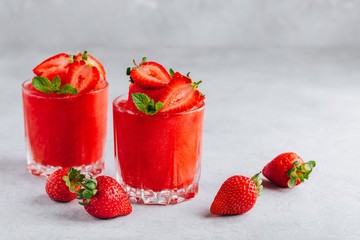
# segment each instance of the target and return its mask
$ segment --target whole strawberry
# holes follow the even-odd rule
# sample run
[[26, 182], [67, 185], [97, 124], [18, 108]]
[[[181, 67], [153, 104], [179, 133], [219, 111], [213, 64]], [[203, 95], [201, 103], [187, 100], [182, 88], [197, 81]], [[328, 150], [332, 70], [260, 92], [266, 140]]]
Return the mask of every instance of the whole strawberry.
[[292, 188], [309, 178], [309, 174], [313, 171], [312, 170], [316, 165], [316, 161], [310, 161], [305, 163], [296, 153], [290, 152], [280, 154], [271, 161], [263, 168], [262, 173], [268, 180], [279, 186], [284, 187]]
[[229, 178], [223, 183], [215, 197], [212, 203], [210, 208], [210, 212], [217, 215], [236, 215], [245, 213], [252, 209], [256, 202], [258, 196], [260, 196], [262, 188], [261, 181], [259, 177], [260, 173], [258, 173], [251, 178], [236, 175]]
[[66, 185], [63, 179], [63, 177], [68, 175], [68, 168], [61, 168], [51, 174], [48, 178], [46, 182], [45, 188], [46, 192], [51, 199], [55, 201], [62, 202], [69, 202], [73, 200], [77, 197], [77, 194], [69, 191], [69, 189]]
[[107, 176], [99, 176], [94, 179], [90, 174], [90, 178], [87, 178], [77, 170], [71, 169], [77, 177], [76, 176], [77, 181], [81, 183], [82, 188], [77, 191], [78, 198], [82, 200], [80, 204], [84, 206], [85, 210], [91, 215], [98, 218], [105, 219], [114, 218], [118, 216], [129, 215], [132, 211], [132, 207], [129, 200], [127, 195], [120, 184], [116, 180], [111, 177]]

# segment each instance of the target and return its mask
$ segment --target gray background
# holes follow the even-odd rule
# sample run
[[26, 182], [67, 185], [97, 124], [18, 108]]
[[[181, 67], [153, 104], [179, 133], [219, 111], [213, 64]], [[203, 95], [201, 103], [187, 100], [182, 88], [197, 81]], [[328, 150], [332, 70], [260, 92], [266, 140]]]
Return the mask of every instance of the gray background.
[[[64, 239], [73, 236], [77, 239], [160, 238], [183, 239], [228, 239], [232, 237], [239, 239], [360, 239], [360, 190], [357, 183], [360, 151], [360, 112], [359, 107], [360, 67], [360, 0], [278, 0], [188, 1], [144, 0], [126, 1], [2, 0], [0, 4], [0, 113], [0, 181], [2, 185], [0, 199], [0, 239]], [[126, 217], [105, 221], [92, 218], [75, 202], [64, 204], [55, 203], [48, 199], [44, 190], [45, 179], [30, 175], [26, 170], [20, 83], [32, 77], [32, 69], [42, 60], [59, 52], [73, 52], [87, 50], [103, 62], [110, 86], [110, 101], [127, 90], [128, 80], [124, 72], [133, 60], [144, 56], [184, 73], [191, 71], [193, 79], [203, 79], [200, 89], [207, 95], [206, 106], [202, 169], [199, 194], [192, 200], [172, 207], [133, 205], [133, 213]], [[250, 212], [241, 216], [219, 218], [209, 214], [209, 207], [221, 183], [230, 176], [236, 174], [251, 176], [277, 155], [287, 151], [295, 151], [306, 160], [315, 159], [318, 164], [308, 182], [293, 189], [279, 189], [264, 180], [264, 193]], [[111, 103], [109, 103], [109, 132], [106, 145], [106, 174], [114, 176]]]

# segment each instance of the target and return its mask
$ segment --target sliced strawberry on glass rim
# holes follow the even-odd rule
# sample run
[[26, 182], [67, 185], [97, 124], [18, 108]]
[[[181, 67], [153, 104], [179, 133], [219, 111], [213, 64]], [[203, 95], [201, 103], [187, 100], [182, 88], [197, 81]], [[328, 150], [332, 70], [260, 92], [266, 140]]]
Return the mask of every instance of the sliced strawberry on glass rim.
[[138, 65], [137, 65], [134, 60], [135, 67], [133, 67], [130, 71], [130, 77], [133, 82], [138, 85], [145, 89], [158, 89], [168, 85], [171, 80], [171, 77], [167, 70], [160, 64], [155, 62], [142, 62]]
[[159, 112], [168, 113], [181, 112], [190, 110], [195, 107], [201, 106], [205, 97], [197, 88], [201, 81], [197, 82], [193, 82], [189, 77], [183, 75], [177, 72], [173, 75], [173, 78], [167, 87], [163, 90], [163, 94], [160, 96], [159, 101], [162, 101], [163, 107]]
[[98, 59], [97, 59], [86, 51], [83, 52], [85, 53], [79, 53], [76, 55], [75, 56], [74, 60], [77, 61], [83, 60], [90, 64], [98, 69], [100, 75], [99, 77], [99, 81], [95, 88], [95, 89], [99, 89], [106, 85], [106, 73], [104, 67]]
[[71, 55], [64, 53], [60, 53], [58, 54], [53, 56], [45, 60], [33, 69], [33, 72], [38, 76], [42, 76], [47, 78], [51, 81], [53, 80], [55, 76], [59, 76], [61, 80], [66, 80], [66, 78], [70, 64], [73, 62], [73, 58]]
[[95, 89], [95, 86], [98, 84], [100, 76], [99, 70], [95, 67], [90, 64], [88, 64], [83, 60], [79, 60], [81, 61], [76, 61], [70, 65], [70, 67], [68, 73], [68, 78], [66, 83], [70, 84], [78, 90], [78, 93], [82, 93], [90, 91]]

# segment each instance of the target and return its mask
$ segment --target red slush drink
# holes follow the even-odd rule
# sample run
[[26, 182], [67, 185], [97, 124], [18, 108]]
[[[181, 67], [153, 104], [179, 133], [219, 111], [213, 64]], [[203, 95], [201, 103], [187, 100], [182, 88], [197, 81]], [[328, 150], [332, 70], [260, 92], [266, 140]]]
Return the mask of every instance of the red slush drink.
[[59, 53], [45, 60], [33, 69], [34, 78], [22, 84], [24, 119], [28, 169], [35, 175], [48, 175], [60, 167], [76, 167], [93, 174], [99, 174], [104, 169], [103, 152], [107, 128], [108, 83], [106, 81], [106, 72], [100, 61], [85, 51], [74, 55], [66, 53]]
[[29, 170], [35, 175], [40, 175], [47, 174], [52, 171], [57, 167], [81, 167], [94, 174], [100, 173], [104, 167], [103, 160], [103, 152], [107, 128], [107, 118], [108, 84], [101, 89], [83, 94], [73, 95], [48, 94], [39, 92], [30, 88], [31, 81], [26, 81], [22, 88], [25, 129], [25, 135], [27, 147], [27, 158]]
[[118, 180], [124, 184], [132, 200], [138, 202], [161, 204], [168, 204], [180, 202], [187, 199], [193, 198], [198, 191], [198, 183], [200, 175], [200, 167], [202, 143], [202, 136], [204, 113], [204, 105], [194, 110], [185, 112], [166, 114], [158, 114], [151, 116], [141, 113], [133, 111], [127, 108], [126, 100], [117, 97], [113, 103], [114, 132], [115, 150], [115, 160], [117, 165], [118, 175]]

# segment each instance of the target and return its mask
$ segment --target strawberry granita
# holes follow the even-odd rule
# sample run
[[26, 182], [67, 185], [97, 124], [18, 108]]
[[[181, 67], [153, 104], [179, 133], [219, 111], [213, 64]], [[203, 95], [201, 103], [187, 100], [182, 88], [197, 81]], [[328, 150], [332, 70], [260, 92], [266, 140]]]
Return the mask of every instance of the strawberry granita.
[[129, 87], [129, 94], [118, 97], [113, 102], [113, 115], [115, 158], [117, 169], [117, 177], [126, 189], [132, 201], [148, 204], [172, 204], [193, 198], [198, 191], [198, 185], [200, 174], [204, 112], [204, 95], [197, 90], [200, 82], [194, 83], [189, 76], [185, 76], [177, 72], [168, 73], [160, 64], [144, 61], [129, 71], [131, 83]]
[[103, 155], [107, 126], [108, 85], [106, 81], [104, 68], [94, 57], [86, 53], [78, 55], [71, 55], [63, 53], [54, 56], [41, 63], [33, 70], [36, 75], [33, 79], [23, 83], [22, 87], [24, 118], [28, 168], [33, 175], [48, 175], [59, 167], [77, 167], [94, 174], [100, 173], [104, 169]]

